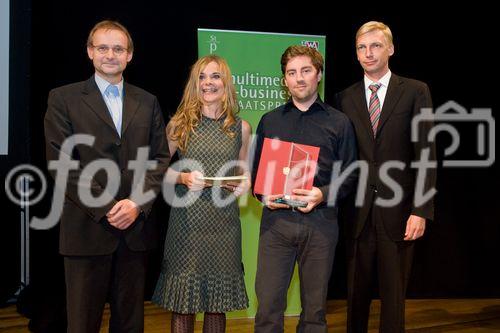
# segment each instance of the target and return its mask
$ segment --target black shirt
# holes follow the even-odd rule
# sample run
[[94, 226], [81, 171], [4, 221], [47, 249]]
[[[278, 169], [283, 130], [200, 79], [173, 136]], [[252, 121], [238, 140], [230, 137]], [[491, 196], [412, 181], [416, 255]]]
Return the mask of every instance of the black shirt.
[[[326, 104], [318, 97], [307, 111], [301, 111], [293, 104], [292, 100], [268, 113], [263, 116], [258, 125], [254, 160], [252, 174], [255, 180], [264, 138], [278, 139], [291, 142], [319, 147], [320, 151], [317, 166], [317, 173], [312, 184], [323, 192], [323, 203], [315, 207], [311, 213], [300, 215], [308, 215], [315, 211], [324, 209], [331, 210], [334, 215], [329, 214], [332, 218], [337, 216], [333, 201], [327, 204], [334, 162], [341, 161], [341, 172], [357, 159], [355, 135], [352, 125], [346, 115]], [[337, 198], [345, 197], [352, 189], [357, 179], [357, 173], [351, 173], [340, 186]], [[280, 209], [275, 212], [284, 211], [290, 215], [290, 211]], [[265, 215], [270, 210], [265, 208]]]

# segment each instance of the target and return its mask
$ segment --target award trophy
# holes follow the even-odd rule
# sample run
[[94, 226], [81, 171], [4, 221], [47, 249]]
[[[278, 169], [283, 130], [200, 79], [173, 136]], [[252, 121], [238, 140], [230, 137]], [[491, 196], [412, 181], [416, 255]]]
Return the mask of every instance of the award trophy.
[[281, 194], [284, 195], [274, 201], [285, 204], [293, 208], [307, 206], [307, 202], [296, 200], [292, 200], [293, 196], [293, 190], [300, 189], [311, 190], [313, 186], [314, 177], [317, 165], [320, 149], [319, 147], [279, 140], [279, 139], [264, 138], [259, 164], [254, 186], [254, 193], [259, 194], [264, 196]]
[[305, 150], [301, 148], [294, 143], [292, 143], [288, 160], [288, 166], [283, 167], [282, 171], [285, 176], [285, 180], [283, 192], [284, 196], [275, 200], [278, 203], [282, 203], [294, 208], [299, 207], [307, 207], [307, 202], [296, 200], [292, 200], [291, 198], [294, 189], [302, 189], [306, 188], [307, 178], [310, 174], [308, 169], [310, 161], [310, 154]]

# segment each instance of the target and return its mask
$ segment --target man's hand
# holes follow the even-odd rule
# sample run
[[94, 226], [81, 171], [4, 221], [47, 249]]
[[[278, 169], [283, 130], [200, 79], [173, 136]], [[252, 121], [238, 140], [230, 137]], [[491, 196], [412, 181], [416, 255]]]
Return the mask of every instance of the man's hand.
[[279, 198], [281, 198], [285, 195], [282, 194], [276, 194], [278, 195], [273, 195], [263, 196], [262, 203], [270, 209], [272, 210], [279, 209], [288, 209], [291, 207], [285, 204], [277, 203], [273, 201]]
[[138, 205], [132, 201], [128, 199], [124, 199], [119, 201], [118, 201], [106, 215], [110, 225], [118, 229], [123, 230], [127, 229], [137, 218], [140, 212], [140, 209]]
[[201, 178], [203, 178], [203, 174], [199, 171], [196, 170], [188, 173], [184, 173], [184, 172], [180, 174], [181, 179], [181, 183], [185, 185], [191, 191], [199, 191], [208, 186]]
[[404, 240], [406, 241], [415, 240], [419, 238], [424, 235], [426, 221], [425, 218], [420, 217], [415, 215], [410, 215], [410, 216], [407, 221], [405, 235]]
[[308, 213], [315, 207], [323, 201], [323, 195], [320, 189], [314, 186], [311, 190], [299, 189], [294, 189], [292, 199], [295, 200], [303, 201], [308, 203], [306, 207], [299, 207], [296, 209], [304, 213]]

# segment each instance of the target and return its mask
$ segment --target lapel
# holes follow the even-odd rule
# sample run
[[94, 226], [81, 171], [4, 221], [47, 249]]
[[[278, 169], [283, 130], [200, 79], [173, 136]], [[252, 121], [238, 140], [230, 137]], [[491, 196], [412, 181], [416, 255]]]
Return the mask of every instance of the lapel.
[[[82, 91], [84, 102], [89, 106], [91, 110], [95, 112], [99, 118], [115, 131], [114, 132], [118, 138], [120, 138], [117, 132], [109, 111], [99, 90], [93, 76], [88, 80], [87, 80]], [[122, 137], [138, 109], [140, 103], [138, 97], [133, 88], [124, 81], [124, 96], [122, 116]]]
[[370, 138], [371, 138], [371, 142], [374, 142], [373, 132], [370, 119], [368, 110], [364, 85], [364, 81], [362, 79], [353, 90], [352, 101], [354, 103], [356, 112], [355, 113], [360, 120], [363, 126], [368, 133]]
[[393, 73], [389, 82], [388, 88], [384, 102], [384, 104], [382, 108], [380, 117], [377, 131], [377, 135], [379, 135], [383, 128], [383, 126], [394, 110], [403, 92], [403, 83], [398, 76]]
[[139, 100], [138, 95], [135, 91], [132, 86], [125, 82], [124, 83], [124, 99], [123, 103], [122, 126], [122, 138], [125, 132], [138, 109], [140, 104]]
[[94, 76], [93, 76], [88, 80], [86, 81], [84, 87], [82, 91], [83, 96], [83, 100], [92, 111], [96, 113], [99, 118], [110, 127], [113, 129], [117, 137], [119, 137], [112, 119], [108, 109], [101, 94], [95, 81]]

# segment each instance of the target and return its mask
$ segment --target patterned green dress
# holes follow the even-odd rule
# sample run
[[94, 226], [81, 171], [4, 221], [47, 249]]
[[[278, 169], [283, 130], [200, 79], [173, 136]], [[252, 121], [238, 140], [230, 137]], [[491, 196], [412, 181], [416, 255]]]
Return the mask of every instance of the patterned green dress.
[[[178, 184], [174, 189], [178, 200], [172, 205], [165, 244], [164, 258], [160, 275], [152, 300], [156, 304], [177, 313], [186, 313], [213, 312], [219, 313], [248, 308], [248, 300], [245, 288], [241, 258], [241, 230], [238, 205], [232, 193], [220, 188], [206, 188], [201, 191], [189, 192], [186, 186]], [[195, 134], [191, 135], [185, 154], [179, 152], [180, 160], [186, 163], [181, 170], [200, 170], [193, 161], [197, 161], [202, 164], [204, 176], [216, 176], [225, 162], [238, 160], [242, 142], [241, 129], [241, 119], [237, 119], [233, 129], [237, 136], [231, 138], [222, 131], [223, 119], [215, 120], [203, 116]], [[232, 203], [218, 208], [212, 196], [214, 191], [218, 198]], [[223, 175], [232, 175], [233, 169]]]

